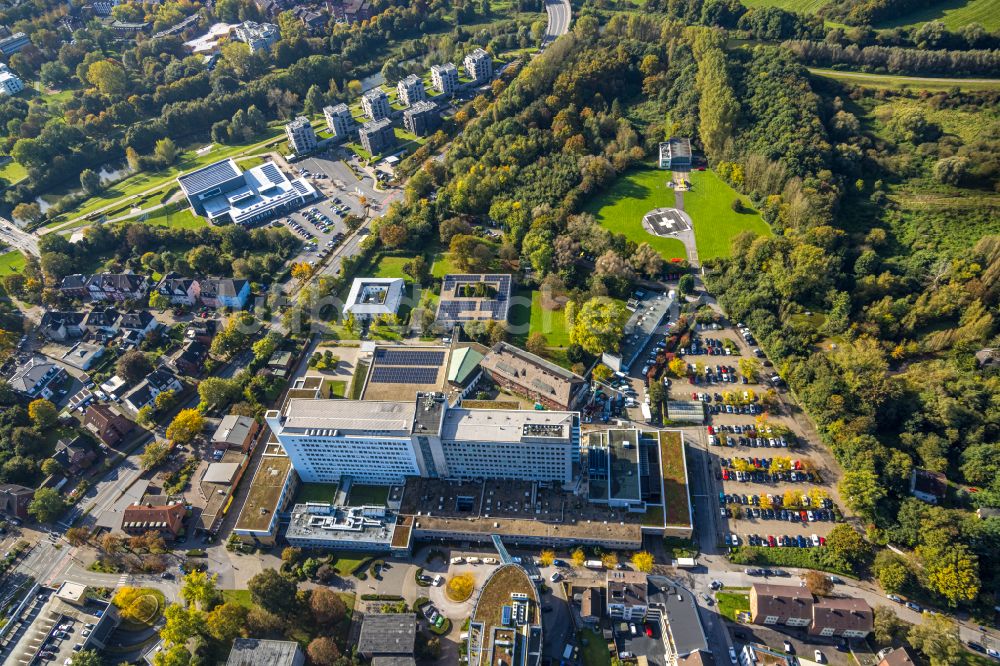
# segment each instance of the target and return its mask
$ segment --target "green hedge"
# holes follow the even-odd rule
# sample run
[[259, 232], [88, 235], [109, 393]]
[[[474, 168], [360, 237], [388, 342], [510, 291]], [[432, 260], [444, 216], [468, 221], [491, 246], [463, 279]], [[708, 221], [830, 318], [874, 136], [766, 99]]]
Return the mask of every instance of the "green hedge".
[[403, 601], [403, 597], [398, 595], [374, 594], [362, 594], [360, 599], [367, 601]]
[[730, 559], [734, 564], [769, 566], [778, 566], [815, 569], [852, 577], [856, 574], [844, 563], [831, 556], [824, 547], [816, 548], [767, 548], [745, 546], [735, 549], [730, 555]]

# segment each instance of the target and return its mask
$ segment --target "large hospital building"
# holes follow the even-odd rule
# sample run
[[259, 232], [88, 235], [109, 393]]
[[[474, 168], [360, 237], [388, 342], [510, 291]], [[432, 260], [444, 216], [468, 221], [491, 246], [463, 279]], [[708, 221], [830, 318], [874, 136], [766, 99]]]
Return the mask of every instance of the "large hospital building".
[[401, 484], [409, 477], [460, 479], [508, 479], [570, 483], [573, 479], [573, 462], [580, 459], [580, 421], [577, 412], [462, 408], [449, 406], [444, 394], [422, 392], [412, 401], [369, 401], [306, 399], [290, 399], [283, 410], [270, 410], [265, 418], [303, 482], [337, 483], [346, 475], [363, 484]]

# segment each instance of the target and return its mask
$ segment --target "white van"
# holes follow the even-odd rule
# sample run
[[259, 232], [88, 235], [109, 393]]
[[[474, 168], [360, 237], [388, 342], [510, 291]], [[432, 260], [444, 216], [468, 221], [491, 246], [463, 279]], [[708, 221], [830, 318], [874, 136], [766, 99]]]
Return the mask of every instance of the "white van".
[[469, 557], [465, 559], [468, 564], [473, 564], [475, 565], [480, 564], [481, 561], [479, 557]]
[[454, 557], [450, 559], [450, 563], [454, 565], [457, 564], [462, 564], [466, 561], [464, 557]]

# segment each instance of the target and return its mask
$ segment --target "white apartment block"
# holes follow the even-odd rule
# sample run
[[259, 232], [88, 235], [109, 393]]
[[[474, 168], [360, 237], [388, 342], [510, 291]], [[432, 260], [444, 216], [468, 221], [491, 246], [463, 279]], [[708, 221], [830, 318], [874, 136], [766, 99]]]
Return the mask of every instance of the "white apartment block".
[[4, 64], [0, 64], [0, 95], [14, 95], [23, 90], [24, 85], [22, 80]]
[[280, 32], [278, 26], [270, 23], [257, 23], [253, 21], [245, 21], [237, 26], [234, 31], [234, 35], [237, 40], [246, 43], [252, 51], [267, 50], [280, 39]]
[[465, 57], [464, 63], [467, 75], [477, 83], [482, 83], [491, 80], [493, 75], [493, 65], [492, 58], [488, 52], [481, 48], [477, 48]]
[[338, 139], [352, 136], [357, 130], [356, 124], [348, 106], [343, 103], [333, 106], [328, 106], [323, 109], [324, 116], [328, 127]]
[[298, 155], [309, 153], [317, 147], [317, 137], [309, 119], [303, 116], [299, 116], [287, 124], [286, 123], [285, 130], [289, 145], [293, 152]]
[[389, 117], [391, 111], [387, 95], [384, 91], [379, 88], [375, 88], [365, 93], [362, 97], [362, 106], [365, 114], [373, 121], [378, 121], [383, 119]]
[[418, 75], [411, 74], [398, 82], [397, 89], [398, 99], [407, 106], [411, 106], [418, 102], [425, 101], [427, 97], [423, 81]]
[[431, 78], [433, 87], [441, 93], [446, 94], [450, 94], [456, 91], [459, 86], [459, 76], [457, 68], [453, 63], [447, 63], [442, 65], [435, 65], [431, 67]]
[[572, 462], [580, 446], [579, 418], [576, 412], [521, 410], [483, 410], [450, 408], [442, 394], [421, 394], [412, 402], [291, 399], [283, 411], [271, 410], [265, 415], [269, 426], [287, 453], [303, 482], [334, 483], [347, 474], [357, 482], [382, 485], [402, 483], [406, 476], [473, 479], [486, 478], [569, 483], [573, 478]]

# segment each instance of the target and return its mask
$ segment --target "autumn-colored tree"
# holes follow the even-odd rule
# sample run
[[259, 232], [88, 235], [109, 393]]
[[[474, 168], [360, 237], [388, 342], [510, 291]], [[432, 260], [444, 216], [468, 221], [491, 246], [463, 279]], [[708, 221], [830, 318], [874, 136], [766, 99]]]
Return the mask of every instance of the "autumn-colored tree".
[[687, 363], [681, 358], [674, 358], [668, 362], [668, 369], [674, 377], [681, 378], [686, 376], [687, 372]]
[[555, 559], [555, 551], [550, 549], [543, 549], [539, 555], [539, 566], [547, 567], [552, 565]]
[[652, 571], [654, 564], [654, 558], [652, 554], [646, 551], [640, 551], [632, 555], [631, 561], [635, 569], [643, 573], [649, 573]]
[[475, 577], [470, 573], [461, 573], [453, 576], [447, 583], [446, 588], [447, 596], [454, 601], [464, 601], [470, 597], [475, 587]]
[[594, 380], [601, 382], [605, 382], [610, 379], [614, 372], [607, 365], [599, 364], [593, 369], [592, 374]]
[[581, 548], [578, 548], [572, 552], [571, 557], [571, 561], [574, 567], [581, 567], [586, 560], [586, 556], [584, 552]]
[[40, 429], [45, 429], [54, 425], [58, 416], [58, 412], [54, 404], [46, 399], [41, 398], [33, 401], [29, 404], [28, 409], [29, 416], [36, 427]]
[[64, 535], [67, 541], [73, 546], [80, 546], [86, 543], [89, 538], [89, 532], [84, 528], [75, 527], [67, 529]]
[[290, 270], [292, 278], [304, 281], [308, 279], [312, 274], [314, 268], [306, 262], [297, 262], [292, 265]]
[[339, 661], [341, 654], [335, 642], [330, 637], [318, 637], [311, 641], [307, 647], [307, 654], [311, 663], [320, 666], [333, 666]]
[[313, 617], [317, 623], [328, 627], [336, 625], [346, 617], [347, 607], [340, 595], [328, 588], [319, 587], [313, 590], [310, 599], [310, 609]]
[[832, 592], [833, 584], [829, 577], [824, 573], [816, 571], [808, 571], [805, 576], [806, 585], [812, 594], [819, 596], [827, 596]]
[[544, 335], [539, 332], [533, 332], [528, 337], [526, 343], [526, 349], [530, 352], [537, 355], [543, 355], [547, 348], [547, 341]]
[[601, 557], [601, 561], [605, 568], [609, 569], [613, 569], [617, 567], [619, 563], [619, 559], [616, 553], [612, 552], [607, 552], [609, 553], [604, 553]]
[[236, 638], [243, 634], [246, 630], [248, 610], [245, 606], [232, 602], [225, 602], [215, 607], [207, 616], [208, 633], [222, 644], [229, 644]]
[[191, 442], [201, 433], [205, 426], [204, 416], [197, 409], [186, 409], [180, 411], [168, 427], [165, 434], [174, 443], [183, 445]]

